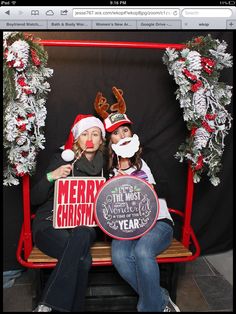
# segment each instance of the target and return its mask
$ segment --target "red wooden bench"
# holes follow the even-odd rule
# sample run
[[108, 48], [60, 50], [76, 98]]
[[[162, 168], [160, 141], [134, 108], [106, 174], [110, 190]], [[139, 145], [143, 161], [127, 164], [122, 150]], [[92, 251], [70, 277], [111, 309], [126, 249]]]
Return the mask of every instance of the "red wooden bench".
[[[185, 210], [184, 212], [174, 209], [169, 209], [171, 213], [175, 214], [181, 217], [183, 221], [181, 241], [174, 239], [169, 247], [156, 258], [159, 263], [187, 262], [196, 259], [200, 254], [200, 248], [193, 230], [190, 224], [191, 220], [193, 189], [194, 184], [193, 183], [192, 170], [189, 165], [188, 171]], [[25, 175], [23, 178], [23, 210], [24, 214], [22, 227], [17, 250], [17, 259], [19, 263], [26, 267], [33, 268], [50, 268], [55, 266], [57, 262], [56, 259], [46, 255], [33, 245], [31, 225], [32, 216], [30, 210], [29, 176]], [[103, 266], [112, 265], [111, 252], [111, 242], [106, 240], [102, 242], [97, 242], [91, 247], [92, 261], [92, 266]], [[194, 247], [194, 254], [189, 248], [192, 243]]]

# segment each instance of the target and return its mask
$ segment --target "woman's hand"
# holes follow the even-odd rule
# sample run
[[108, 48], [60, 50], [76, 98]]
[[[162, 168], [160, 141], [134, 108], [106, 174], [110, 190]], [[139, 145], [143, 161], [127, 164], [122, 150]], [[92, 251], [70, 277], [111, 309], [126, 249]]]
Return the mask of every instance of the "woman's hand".
[[60, 178], [66, 178], [70, 173], [72, 169], [72, 165], [70, 164], [65, 164], [67, 165], [63, 165], [54, 170], [55, 171], [50, 172], [52, 180], [56, 180]]

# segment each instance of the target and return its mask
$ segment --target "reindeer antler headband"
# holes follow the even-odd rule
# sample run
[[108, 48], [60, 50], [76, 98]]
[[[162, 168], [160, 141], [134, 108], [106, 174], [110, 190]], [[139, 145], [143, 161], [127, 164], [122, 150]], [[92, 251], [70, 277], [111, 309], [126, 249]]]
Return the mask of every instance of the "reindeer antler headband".
[[122, 90], [115, 87], [112, 87], [112, 91], [117, 100], [117, 102], [111, 105], [107, 102], [107, 99], [103, 96], [101, 92], [98, 92], [95, 99], [94, 106], [95, 109], [99, 116], [103, 118], [104, 119], [106, 119], [110, 113], [107, 111], [110, 110], [111, 112], [115, 112], [123, 114], [126, 112], [126, 106], [123, 96], [123, 92]]

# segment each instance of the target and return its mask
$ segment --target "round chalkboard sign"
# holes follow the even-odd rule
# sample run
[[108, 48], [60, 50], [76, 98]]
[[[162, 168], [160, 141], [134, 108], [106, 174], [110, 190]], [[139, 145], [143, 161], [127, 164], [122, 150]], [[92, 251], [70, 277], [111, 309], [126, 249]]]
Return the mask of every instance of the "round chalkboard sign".
[[158, 198], [153, 188], [145, 181], [134, 176], [127, 175], [123, 176], [117, 176], [107, 181], [101, 188], [97, 194], [95, 201], [95, 218], [99, 227], [108, 235], [116, 239], [127, 240], [139, 238], [152, 228], [157, 219], [159, 211], [159, 203]]

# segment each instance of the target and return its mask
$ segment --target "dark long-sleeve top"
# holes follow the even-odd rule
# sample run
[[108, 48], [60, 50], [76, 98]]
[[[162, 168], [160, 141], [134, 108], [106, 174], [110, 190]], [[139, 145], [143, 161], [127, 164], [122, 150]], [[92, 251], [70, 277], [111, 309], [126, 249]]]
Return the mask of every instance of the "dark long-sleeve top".
[[[61, 151], [57, 151], [53, 156], [45, 173], [41, 178], [38, 183], [33, 186], [31, 190], [31, 204], [37, 207], [36, 216], [34, 219], [32, 228], [33, 230], [33, 236], [35, 236], [36, 232], [41, 229], [47, 228], [48, 226], [53, 224], [52, 223], [51, 219], [53, 212], [54, 186], [54, 182], [49, 182], [47, 179], [47, 173], [51, 172], [61, 166], [70, 163], [64, 161], [61, 157]], [[84, 176], [89, 176], [78, 168], [77, 168], [75, 162], [74, 169], [74, 175], [79, 177]], [[103, 166], [104, 172], [104, 176], [107, 178], [105, 163], [104, 160]], [[97, 173], [93, 176], [102, 176], [102, 170]]]

